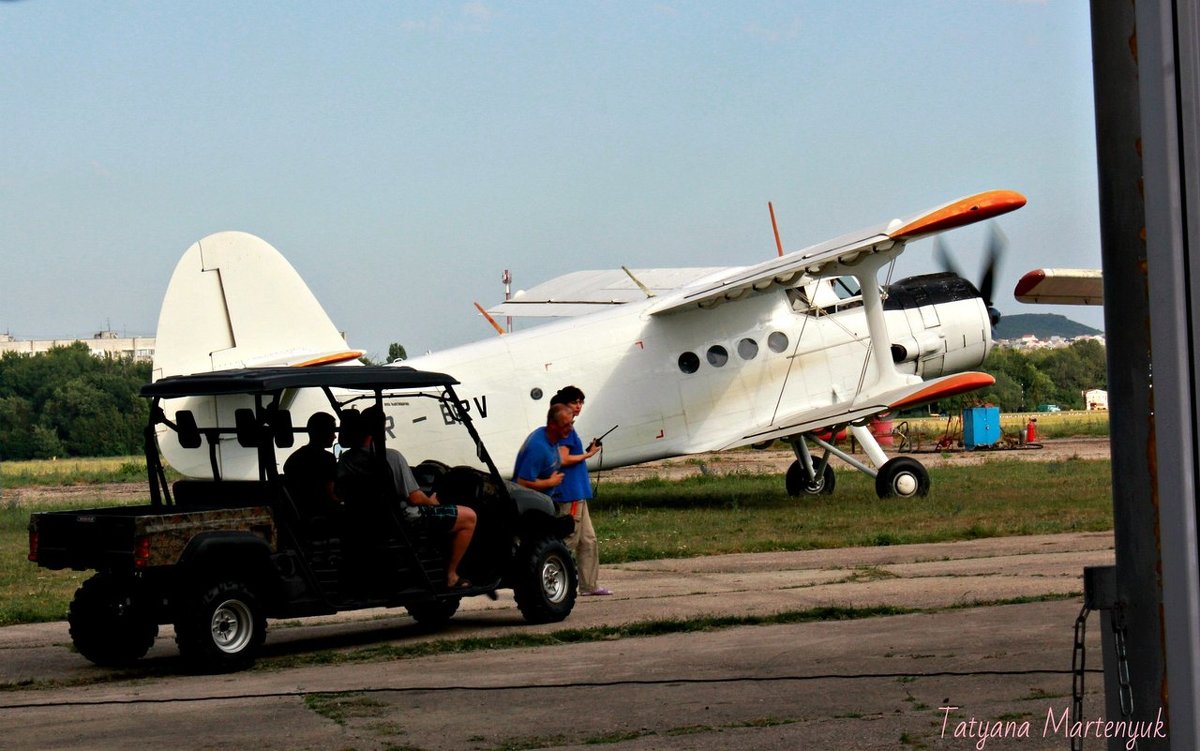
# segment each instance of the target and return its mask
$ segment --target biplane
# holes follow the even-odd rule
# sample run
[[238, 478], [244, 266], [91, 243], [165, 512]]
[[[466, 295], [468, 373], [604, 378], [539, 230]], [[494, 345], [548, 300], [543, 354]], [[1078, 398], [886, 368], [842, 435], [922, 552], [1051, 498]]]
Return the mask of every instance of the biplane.
[[[910, 242], [1013, 211], [1026, 203], [1021, 193], [1000, 190], [981, 193], [808, 247], [749, 266], [579, 271], [542, 283], [486, 311], [489, 315], [547, 317], [547, 323], [396, 363], [457, 378], [460, 407], [417, 414], [405, 408], [399, 448], [414, 462], [432, 457], [452, 465], [474, 463], [444, 438], [462, 410], [468, 410], [499, 466], [508, 466], [531, 428], [544, 424], [551, 394], [564, 385], [575, 384], [589, 396], [579, 432], [597, 435], [616, 425], [595, 462], [607, 468], [784, 440], [796, 454], [785, 481], [790, 495], [832, 493], [836, 478], [830, 460], [835, 457], [872, 476], [880, 497], [920, 497], [929, 491], [928, 471], [911, 456], [888, 457], [867, 423], [878, 415], [921, 405], [991, 385], [994, 378], [976, 370], [992, 347], [991, 271], [981, 289], [952, 271], [890, 281], [894, 263]], [[352, 367], [364, 352], [351, 348], [292, 266], [264, 240], [242, 232], [220, 232], [195, 242], [178, 263], [165, 296], [158, 325], [154, 377], [260, 366]], [[230, 438], [212, 449], [224, 475], [232, 478], [253, 472], [254, 460]], [[170, 433], [158, 436], [168, 460], [182, 472], [209, 472], [209, 466], [188, 468], [188, 452], [173, 452]], [[216, 398], [175, 408], [230, 413], [239, 405]], [[861, 456], [847, 452], [832, 437], [847, 428], [864, 450]], [[324, 405], [288, 402], [294, 425]]]

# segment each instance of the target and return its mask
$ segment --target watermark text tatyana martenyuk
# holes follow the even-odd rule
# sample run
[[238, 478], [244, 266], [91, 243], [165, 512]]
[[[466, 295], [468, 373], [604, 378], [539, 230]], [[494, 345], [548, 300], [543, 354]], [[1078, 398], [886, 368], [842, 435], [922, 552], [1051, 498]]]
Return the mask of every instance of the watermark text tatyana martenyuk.
[[[1150, 721], [1116, 720], [1071, 718], [1069, 706], [1056, 713], [1055, 707], [1049, 707], [1040, 729], [1040, 737], [1085, 738], [1109, 739], [1111, 738], [1126, 739], [1126, 748], [1132, 750], [1139, 738], [1166, 738], [1167, 734], [1162, 709], [1158, 708], [1157, 719]], [[941, 737], [976, 739], [975, 748], [979, 751], [983, 751], [988, 740], [994, 738], [1031, 738], [1039, 730], [1032, 720], [982, 720], [972, 717], [960, 720], [950, 715], [959, 706], [944, 706], [938, 708], [943, 714]]]

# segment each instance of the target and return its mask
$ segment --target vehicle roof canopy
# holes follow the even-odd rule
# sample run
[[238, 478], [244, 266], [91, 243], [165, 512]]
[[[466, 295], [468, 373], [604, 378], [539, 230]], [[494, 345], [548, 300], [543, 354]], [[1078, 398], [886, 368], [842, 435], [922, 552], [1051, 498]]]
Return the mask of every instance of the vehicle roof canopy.
[[287, 389], [314, 388], [326, 387], [368, 391], [398, 389], [417, 389], [455, 385], [460, 382], [447, 374], [417, 370], [404, 366], [330, 366], [308, 367], [278, 367], [238, 369], [167, 377], [141, 387], [140, 394], [145, 397], [170, 398], [211, 395], [269, 393]]

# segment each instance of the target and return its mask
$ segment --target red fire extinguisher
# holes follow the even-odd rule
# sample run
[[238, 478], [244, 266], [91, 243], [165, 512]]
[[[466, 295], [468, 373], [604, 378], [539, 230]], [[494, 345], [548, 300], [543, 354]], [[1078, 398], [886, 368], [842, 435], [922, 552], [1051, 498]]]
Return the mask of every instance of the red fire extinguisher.
[[1030, 418], [1026, 426], [1026, 443], [1035, 443], [1037, 438], [1036, 423], [1036, 418]]

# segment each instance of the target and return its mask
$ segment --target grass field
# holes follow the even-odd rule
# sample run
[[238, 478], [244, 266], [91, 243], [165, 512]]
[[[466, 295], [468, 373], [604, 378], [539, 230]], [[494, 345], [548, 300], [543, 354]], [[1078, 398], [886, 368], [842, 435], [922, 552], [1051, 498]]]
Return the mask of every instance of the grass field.
[[[783, 491], [782, 475], [701, 476], [677, 481], [655, 479], [632, 483], [604, 483], [591, 506], [603, 563], [730, 553], [796, 550], [946, 541], [1001, 536], [1110, 529], [1112, 524], [1110, 467], [1107, 461], [1024, 462], [1007, 458], [972, 467], [931, 468], [933, 487], [928, 498], [910, 501], [877, 499], [870, 479], [854, 470], [839, 471], [834, 495], [791, 499]], [[27, 561], [27, 525], [31, 508], [0, 507], [0, 625], [62, 619], [74, 590], [88, 573], [46, 571]], [[88, 464], [88, 472], [106, 471]]]
[[910, 501], [877, 499], [871, 478], [852, 470], [838, 472], [836, 490], [832, 495], [791, 499], [782, 492], [782, 477], [748, 475], [700, 476], [681, 481], [648, 480], [635, 483], [603, 485], [591, 506], [603, 562], [621, 562], [666, 557], [950, 541], [987, 537], [1110, 529], [1112, 521], [1110, 462], [1074, 460], [1045, 463], [1004, 460], [973, 467], [931, 468], [932, 488], [928, 498]]
[[28, 528], [30, 509], [2, 506], [0, 510], [0, 626], [22, 623], [65, 619], [66, 607], [74, 591], [91, 572], [67, 572], [42, 569], [27, 560], [28, 546]]
[[50, 486], [124, 482], [144, 482], [147, 477], [146, 462], [144, 456], [128, 456], [126, 457], [74, 458], [50, 460], [7, 461], [0, 463], [0, 489], [7, 487]]

